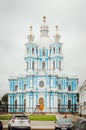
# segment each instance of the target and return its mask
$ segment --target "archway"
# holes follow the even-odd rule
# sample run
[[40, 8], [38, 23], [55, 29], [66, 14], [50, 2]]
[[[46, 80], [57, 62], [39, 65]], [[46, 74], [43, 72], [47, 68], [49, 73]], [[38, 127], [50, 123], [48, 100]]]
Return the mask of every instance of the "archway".
[[39, 106], [40, 110], [44, 110], [44, 98], [39, 98]]

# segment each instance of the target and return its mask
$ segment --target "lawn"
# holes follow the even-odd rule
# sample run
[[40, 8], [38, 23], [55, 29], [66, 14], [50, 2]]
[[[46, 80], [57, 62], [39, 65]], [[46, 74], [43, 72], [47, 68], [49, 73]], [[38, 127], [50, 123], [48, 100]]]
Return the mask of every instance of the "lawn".
[[31, 115], [29, 116], [30, 120], [45, 121], [56, 121], [56, 117], [53, 115]]
[[[28, 118], [29, 116], [30, 120], [41, 121], [56, 121], [56, 117], [53, 115], [29, 115]], [[0, 120], [10, 120], [12, 116], [0, 116]]]
[[8, 116], [10, 115], [6, 116], [0, 116], [0, 120], [9, 120], [13, 117], [12, 116]]

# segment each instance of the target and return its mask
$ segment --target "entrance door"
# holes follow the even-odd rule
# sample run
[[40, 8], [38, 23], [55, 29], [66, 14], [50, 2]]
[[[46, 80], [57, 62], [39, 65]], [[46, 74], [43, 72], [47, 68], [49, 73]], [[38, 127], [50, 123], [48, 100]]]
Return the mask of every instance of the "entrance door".
[[44, 98], [39, 98], [39, 106], [40, 110], [44, 110]]

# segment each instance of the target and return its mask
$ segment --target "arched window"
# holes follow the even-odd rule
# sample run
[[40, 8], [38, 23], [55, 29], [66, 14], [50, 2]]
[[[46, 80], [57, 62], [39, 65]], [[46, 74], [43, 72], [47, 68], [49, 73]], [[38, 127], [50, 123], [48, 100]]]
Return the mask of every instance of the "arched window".
[[68, 100], [68, 109], [71, 109], [71, 100]]
[[71, 85], [68, 85], [68, 91], [71, 91]]
[[53, 54], [55, 54], [55, 47], [53, 47]]
[[15, 87], [15, 91], [17, 91], [18, 87], [17, 84]]
[[34, 71], [34, 61], [32, 61], [32, 68]]
[[58, 110], [60, 110], [61, 100], [62, 99], [58, 99]]
[[59, 70], [61, 70], [61, 61], [59, 59]]
[[42, 56], [45, 56], [45, 49], [43, 49], [42, 52]]
[[53, 61], [53, 69], [55, 69], [55, 61]]
[[32, 54], [34, 54], [34, 48], [32, 48]]
[[17, 109], [17, 100], [15, 100], [15, 109]]
[[43, 61], [42, 64], [42, 69], [45, 69], [45, 61]]

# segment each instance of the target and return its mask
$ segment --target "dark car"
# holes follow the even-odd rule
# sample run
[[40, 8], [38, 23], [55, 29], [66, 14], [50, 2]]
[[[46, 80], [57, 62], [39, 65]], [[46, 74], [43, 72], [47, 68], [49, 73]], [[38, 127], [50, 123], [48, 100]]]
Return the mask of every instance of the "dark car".
[[4, 129], [3, 128], [3, 125], [1, 121], [0, 122], [0, 130]]
[[70, 126], [70, 130], [86, 130], [86, 119], [80, 119], [72, 126]]
[[68, 130], [68, 127], [69, 129], [72, 124], [72, 122], [70, 118], [66, 118], [62, 117], [57, 120], [59, 121], [57, 121], [55, 126], [55, 130]]
[[14, 115], [10, 121], [8, 125], [8, 130], [31, 130], [30, 121], [26, 115]]

